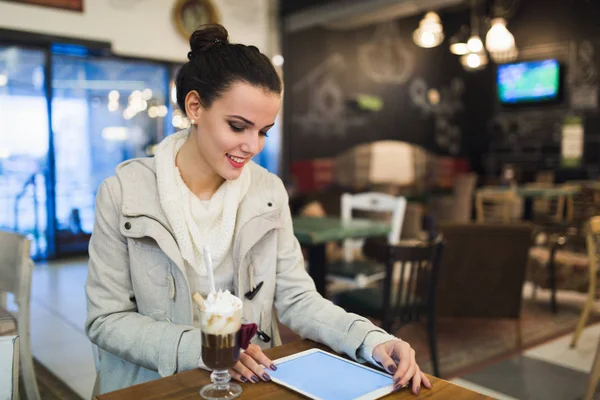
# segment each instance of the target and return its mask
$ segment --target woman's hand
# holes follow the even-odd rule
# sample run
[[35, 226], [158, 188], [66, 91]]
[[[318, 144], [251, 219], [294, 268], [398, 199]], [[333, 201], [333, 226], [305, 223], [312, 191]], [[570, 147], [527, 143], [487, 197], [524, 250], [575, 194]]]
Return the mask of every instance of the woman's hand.
[[259, 346], [251, 343], [246, 350], [241, 354], [238, 362], [229, 372], [233, 378], [241, 382], [250, 382], [257, 383], [261, 380], [268, 382], [271, 378], [264, 368], [273, 370], [277, 369], [273, 362], [267, 357]]
[[412, 380], [412, 393], [419, 395], [422, 383], [426, 388], [432, 388], [432, 385], [426, 376], [422, 373], [415, 360], [415, 352], [408, 343], [399, 339], [395, 339], [380, 344], [375, 347], [373, 351], [373, 358], [380, 363], [389, 373], [393, 374], [394, 390], [398, 390], [406, 385]]

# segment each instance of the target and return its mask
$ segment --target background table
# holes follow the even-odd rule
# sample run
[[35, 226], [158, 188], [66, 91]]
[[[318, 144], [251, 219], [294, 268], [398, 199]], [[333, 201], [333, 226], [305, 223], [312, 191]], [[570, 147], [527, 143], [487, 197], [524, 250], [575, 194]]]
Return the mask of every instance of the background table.
[[[97, 396], [95, 400], [166, 399], [180, 400], [185, 399], [200, 400], [199, 391], [202, 386], [210, 382], [209, 372], [202, 370], [192, 370], [186, 372], [105, 394]], [[428, 376], [433, 384], [433, 389], [430, 390], [423, 388], [419, 396], [415, 396], [407, 389], [388, 395], [385, 399], [450, 399], [473, 400], [493, 399], [434, 377]], [[270, 399], [304, 399], [306, 398], [284, 387], [271, 382], [261, 382], [257, 384], [248, 383], [242, 384], [243, 393], [240, 399], [253, 399], [257, 400]], [[266, 354], [273, 360], [315, 347], [327, 350], [327, 348], [307, 340], [301, 340], [292, 343], [267, 350]]]
[[381, 222], [364, 219], [353, 219], [347, 222], [343, 222], [340, 218], [329, 218], [298, 217], [293, 219], [294, 233], [300, 244], [307, 249], [308, 253], [309, 272], [315, 283], [318, 292], [326, 298], [326, 286], [327, 264], [325, 246], [327, 242], [339, 241], [352, 238], [364, 238], [380, 236], [385, 236], [390, 232], [391, 228], [388, 223]]

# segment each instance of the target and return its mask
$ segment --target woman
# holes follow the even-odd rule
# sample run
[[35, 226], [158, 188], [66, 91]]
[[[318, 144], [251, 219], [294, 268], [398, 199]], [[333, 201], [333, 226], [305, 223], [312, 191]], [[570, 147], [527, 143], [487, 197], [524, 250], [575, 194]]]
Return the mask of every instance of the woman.
[[260, 152], [280, 109], [282, 84], [270, 61], [256, 47], [229, 43], [227, 31], [221, 25], [210, 25], [197, 30], [190, 39], [191, 50], [176, 79], [177, 102], [192, 123], [190, 129], [167, 137], [159, 144], [154, 158], [128, 160], [117, 167], [116, 175], [102, 182], [97, 196], [95, 225], [89, 248], [90, 260], [87, 284], [88, 314], [85, 331], [101, 353], [96, 392], [103, 393], [202, 366], [200, 333], [197, 324], [198, 312], [192, 305], [192, 294], [198, 292], [204, 295], [209, 291], [201, 250], [207, 244], [213, 258], [213, 268], [217, 287], [230, 290], [244, 300], [244, 319], [258, 323], [260, 333], [230, 372], [235, 379], [245, 382], [269, 381], [268, 370], [276, 368], [261, 350], [280, 343], [276, 318], [271, 314], [274, 306], [281, 321], [303, 337], [320, 342], [355, 359], [383, 367], [393, 375], [397, 389], [412, 381], [412, 391], [418, 395], [421, 385], [432, 387], [415, 362], [415, 353], [408, 344], [386, 333], [364, 318], [344, 311], [319, 295], [304, 268], [300, 247], [294, 236], [286, 191], [280, 179], [252, 162], [251, 158]]

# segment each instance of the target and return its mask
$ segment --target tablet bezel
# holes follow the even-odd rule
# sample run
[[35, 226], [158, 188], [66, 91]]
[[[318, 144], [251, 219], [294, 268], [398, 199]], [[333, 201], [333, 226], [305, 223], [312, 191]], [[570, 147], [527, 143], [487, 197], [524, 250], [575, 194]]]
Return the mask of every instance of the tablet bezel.
[[[352, 364], [356, 366], [387, 377], [393, 377], [389, 374], [347, 359], [337, 355], [317, 348], [313, 348], [274, 360], [275, 365], [312, 354], [317, 352], [325, 354], [325, 355], [334, 357], [342, 361]], [[354, 400], [375, 400], [380, 398], [393, 392], [393, 381], [390, 385], [380, 388], [353, 399]], [[304, 391], [286, 382], [279, 379], [272, 375], [271, 380], [276, 383], [292, 390], [314, 400], [324, 400], [310, 393]]]

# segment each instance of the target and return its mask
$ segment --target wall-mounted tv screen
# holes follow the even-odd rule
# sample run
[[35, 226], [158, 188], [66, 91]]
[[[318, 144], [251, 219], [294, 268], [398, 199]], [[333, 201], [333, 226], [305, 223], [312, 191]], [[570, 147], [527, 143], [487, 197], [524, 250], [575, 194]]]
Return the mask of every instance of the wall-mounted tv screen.
[[500, 102], [504, 104], [537, 103], [544, 102], [553, 102], [560, 99], [561, 77], [560, 65], [556, 59], [545, 60], [515, 63], [509, 64], [499, 65], [497, 73], [497, 91]]

